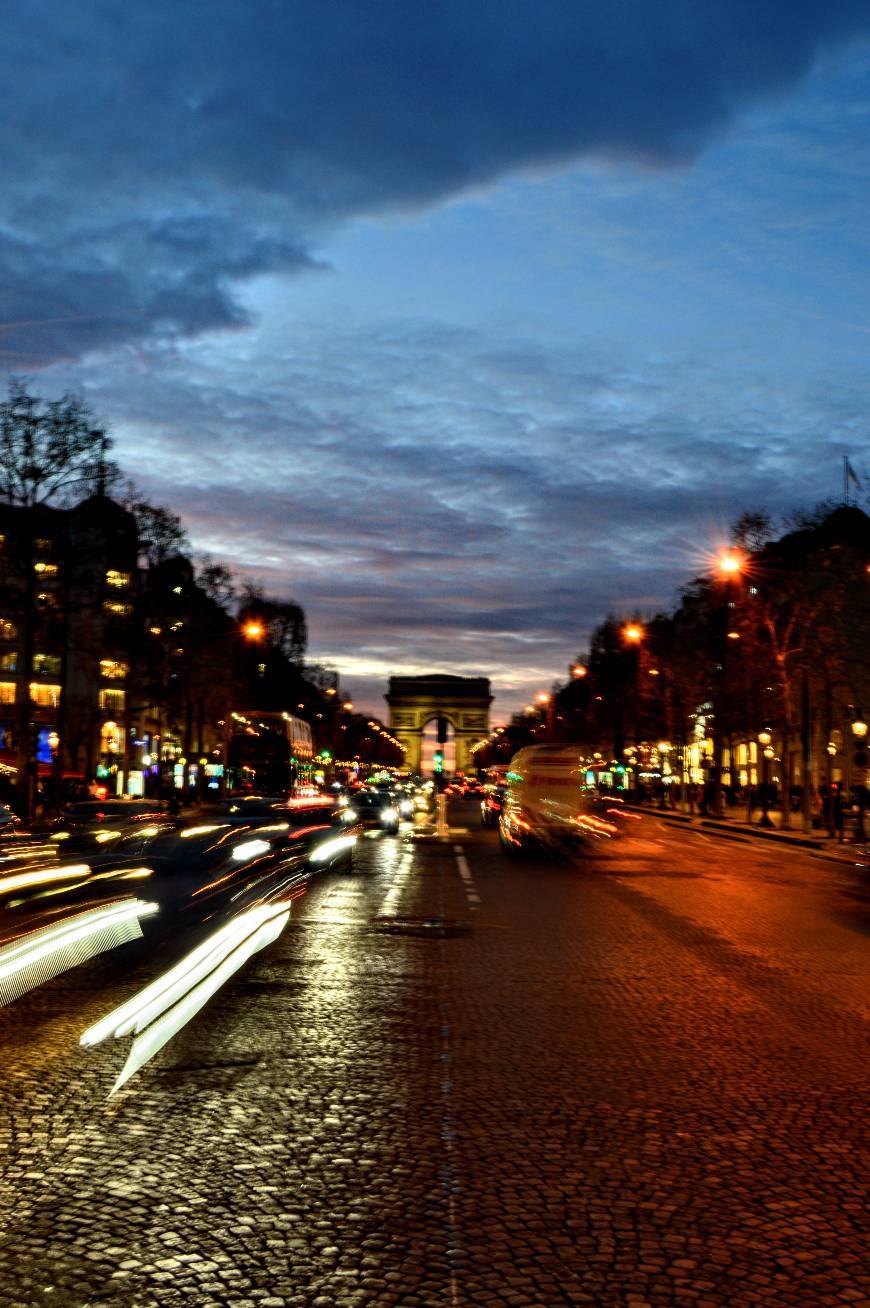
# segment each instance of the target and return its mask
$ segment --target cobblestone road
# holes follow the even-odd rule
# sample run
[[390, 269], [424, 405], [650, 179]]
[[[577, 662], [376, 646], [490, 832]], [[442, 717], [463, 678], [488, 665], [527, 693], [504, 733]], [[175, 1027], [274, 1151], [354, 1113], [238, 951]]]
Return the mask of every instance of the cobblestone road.
[[[867, 1209], [868, 886], [859, 872], [788, 850], [727, 842], [671, 829], [648, 816], [632, 839], [578, 865], [504, 859], [491, 836], [472, 829], [439, 846], [389, 838], [364, 842], [354, 875], [324, 875], [294, 908], [291, 925], [111, 1101], [105, 1098], [124, 1058], [119, 1045], [79, 1050], [81, 1029], [160, 970], [136, 945], [101, 958], [0, 1011], [1, 1304], [10, 1305], [310, 1306], [597, 1305], [830, 1305], [870, 1303]], [[415, 923], [426, 917], [448, 921], [445, 929]]]

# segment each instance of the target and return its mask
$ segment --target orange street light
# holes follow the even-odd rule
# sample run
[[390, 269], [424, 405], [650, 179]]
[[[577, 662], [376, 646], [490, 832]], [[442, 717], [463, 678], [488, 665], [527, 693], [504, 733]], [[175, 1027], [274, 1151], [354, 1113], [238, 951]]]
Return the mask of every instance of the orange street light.
[[623, 627], [622, 632], [623, 638], [630, 643], [638, 643], [642, 641], [644, 637], [644, 633], [643, 629], [639, 624], [633, 623], [628, 623]]
[[347, 712], [352, 711], [354, 707], [354, 703], [349, 700], [342, 703], [342, 709]]
[[716, 561], [716, 567], [719, 573], [725, 577], [738, 575], [743, 569], [744, 565], [744, 559], [738, 552], [731, 550], [724, 550], [718, 555]]
[[246, 639], [254, 641], [260, 640], [265, 633], [265, 629], [262, 623], [253, 619], [243, 625], [243, 634]]
[[548, 693], [544, 692], [540, 692], [536, 695], [536, 699], [539, 704], [545, 705], [550, 702], [551, 697]]
[[582, 664], [574, 664], [571, 669], [571, 673], [574, 678], [584, 678], [588, 673], [588, 668]]

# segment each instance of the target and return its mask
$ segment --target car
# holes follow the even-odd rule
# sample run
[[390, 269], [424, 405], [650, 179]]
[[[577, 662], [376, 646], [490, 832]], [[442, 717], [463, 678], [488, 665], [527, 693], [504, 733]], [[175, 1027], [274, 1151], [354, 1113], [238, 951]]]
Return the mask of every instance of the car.
[[166, 817], [166, 806], [158, 800], [115, 798], [117, 799], [94, 800], [72, 803], [62, 810], [60, 821], [63, 829], [74, 832], [96, 831], [105, 826], [118, 826], [136, 823], [146, 824]]
[[582, 747], [570, 745], [541, 745], [527, 747], [519, 751], [512, 760], [498, 825], [502, 847], [508, 854], [533, 849], [548, 849], [561, 852], [589, 846], [594, 842], [611, 839], [620, 833], [621, 825], [613, 814], [602, 805], [596, 793], [585, 786]]
[[483, 788], [480, 803], [481, 825], [489, 828], [497, 826], [504, 804], [504, 797], [507, 789], [506, 785], [488, 785]]
[[366, 830], [382, 830], [393, 833], [399, 831], [400, 813], [391, 794], [382, 792], [360, 791], [350, 796], [347, 806], [341, 811], [346, 823], [358, 823]]
[[299, 847], [300, 843], [308, 848], [312, 862], [319, 870], [327, 867], [345, 870], [353, 870], [353, 844], [363, 825], [349, 816], [348, 805], [342, 805], [342, 797], [316, 795], [310, 797], [240, 796], [201, 806], [191, 818], [190, 826], [197, 828], [225, 825], [233, 829], [247, 828], [271, 836], [283, 832]]

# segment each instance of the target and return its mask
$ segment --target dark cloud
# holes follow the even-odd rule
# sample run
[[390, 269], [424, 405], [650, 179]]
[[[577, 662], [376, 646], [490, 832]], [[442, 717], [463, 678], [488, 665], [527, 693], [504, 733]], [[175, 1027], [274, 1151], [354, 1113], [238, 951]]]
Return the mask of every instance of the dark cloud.
[[29, 0], [4, 11], [3, 75], [0, 79], [0, 143], [4, 170], [0, 248], [1, 359], [18, 368], [117, 342], [236, 326], [245, 319], [234, 294], [237, 282], [260, 272], [310, 267], [310, 245], [329, 225], [351, 215], [421, 205], [520, 168], [593, 153], [666, 164], [688, 160], [746, 101], [790, 85], [807, 70], [820, 46], [869, 28], [866, 0], [624, 0], [620, 3], [568, 4], [560, 0], [293, 0], [243, 4], [233, 1], [80, 4]]

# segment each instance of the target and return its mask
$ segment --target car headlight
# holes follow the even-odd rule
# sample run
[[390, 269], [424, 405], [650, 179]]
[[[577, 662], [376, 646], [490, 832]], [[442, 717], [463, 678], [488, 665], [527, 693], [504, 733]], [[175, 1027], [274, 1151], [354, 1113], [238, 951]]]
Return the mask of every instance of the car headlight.
[[385, 821], [390, 822], [398, 822], [399, 818], [399, 813], [397, 809], [393, 807], [382, 809], [382, 816]]
[[342, 812], [341, 816], [343, 821], [350, 822], [356, 821], [358, 817], [358, 814], [356, 810], [347, 806]]

